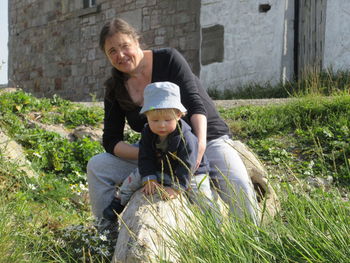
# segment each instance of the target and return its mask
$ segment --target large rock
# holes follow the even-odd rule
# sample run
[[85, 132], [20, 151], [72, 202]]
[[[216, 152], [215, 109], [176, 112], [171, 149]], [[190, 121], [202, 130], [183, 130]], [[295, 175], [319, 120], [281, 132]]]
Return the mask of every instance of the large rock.
[[[147, 262], [159, 262], [164, 259], [167, 262], [176, 262], [177, 260], [171, 252], [169, 247], [163, 244], [170, 244], [171, 240], [169, 237], [169, 229], [174, 229], [179, 228], [184, 230], [188, 224], [185, 223], [192, 214], [188, 207], [188, 200], [182, 196], [172, 200], [166, 201], [161, 200], [158, 194], [153, 195], [152, 199], [147, 199], [143, 193], [139, 190], [134, 194], [122, 216], [121, 226], [112, 262], [116, 263]], [[158, 255], [164, 255], [161, 260]]]
[[102, 139], [103, 133], [102, 129], [98, 128], [95, 128], [87, 126], [80, 126], [75, 128], [73, 134], [76, 138], [80, 138], [81, 139], [85, 137], [87, 137], [94, 141], [98, 141], [98, 142], [102, 143]]
[[242, 143], [241, 141], [237, 140], [233, 141], [231, 146], [238, 152], [246, 167], [249, 175], [252, 181], [255, 190], [257, 194], [261, 215], [261, 223], [266, 223], [273, 218], [280, 209], [280, 204], [276, 193], [269, 182], [267, 175], [267, 171], [258, 158], [249, 147]]
[[21, 145], [20, 145], [9, 137], [0, 129], [0, 150], [3, 155], [3, 157], [7, 159], [9, 161], [18, 165], [18, 169], [22, 171], [28, 175], [30, 177], [38, 177], [37, 173], [31, 168], [31, 163], [24, 157], [26, 156]]

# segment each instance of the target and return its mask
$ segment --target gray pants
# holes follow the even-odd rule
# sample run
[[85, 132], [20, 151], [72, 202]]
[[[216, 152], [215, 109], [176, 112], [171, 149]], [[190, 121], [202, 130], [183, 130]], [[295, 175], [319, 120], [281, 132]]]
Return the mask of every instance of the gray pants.
[[[257, 202], [253, 186], [243, 162], [234, 148], [230, 144], [230, 140], [228, 136], [223, 136], [217, 139], [207, 142], [206, 154], [210, 164], [210, 176], [215, 185], [222, 200], [229, 205], [231, 212], [238, 217], [250, 216], [253, 222], [257, 223]], [[127, 177], [137, 169], [137, 161], [131, 161], [119, 158], [113, 155], [106, 153], [101, 153], [91, 158], [87, 166], [87, 177], [89, 189], [90, 200], [93, 214], [98, 218], [102, 217], [102, 212], [111, 202], [115, 195], [116, 187], [121, 185]]]

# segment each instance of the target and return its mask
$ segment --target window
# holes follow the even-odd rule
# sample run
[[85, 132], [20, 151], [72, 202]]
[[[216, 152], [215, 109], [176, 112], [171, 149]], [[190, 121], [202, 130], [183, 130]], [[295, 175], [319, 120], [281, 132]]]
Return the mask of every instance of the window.
[[83, 8], [76, 10], [76, 16], [81, 17], [94, 14], [100, 12], [101, 6], [96, 3], [98, 1], [94, 0], [83, 0]]
[[86, 8], [92, 7], [96, 6], [96, 0], [83, 0], [83, 7]]
[[271, 5], [269, 4], [260, 4], [259, 7], [259, 12], [262, 13], [266, 13], [271, 9]]
[[202, 28], [202, 32], [201, 55], [201, 63], [202, 65], [206, 65], [217, 62], [223, 62], [224, 52], [224, 27], [218, 24], [213, 26], [205, 28]]

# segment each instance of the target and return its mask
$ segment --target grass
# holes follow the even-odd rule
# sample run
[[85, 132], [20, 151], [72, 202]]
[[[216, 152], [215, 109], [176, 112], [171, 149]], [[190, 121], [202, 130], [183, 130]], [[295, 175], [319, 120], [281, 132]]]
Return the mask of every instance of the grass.
[[[350, 118], [350, 95], [343, 94], [335, 96], [330, 99], [326, 97], [305, 97], [282, 106], [269, 106], [261, 107], [251, 106], [220, 111], [222, 116], [226, 119], [235, 137], [244, 141], [250, 146], [267, 162], [271, 165], [280, 165], [284, 163], [290, 168], [299, 172], [298, 177], [304, 177], [305, 175], [332, 176], [341, 184], [349, 185], [350, 180], [349, 173], [350, 139]], [[312, 168], [310, 166], [312, 160]]]
[[232, 89], [220, 90], [222, 89], [216, 88], [210, 89], [208, 92], [211, 98], [219, 100], [238, 99], [252, 99], [277, 98], [300, 97], [310, 95], [328, 96], [344, 92], [348, 94], [350, 93], [350, 71], [335, 71], [331, 68], [320, 72], [312, 70], [301, 79], [297, 81], [293, 80], [286, 83], [280, 83], [276, 85], [271, 85], [269, 82], [262, 85], [257, 83], [250, 83], [243, 86]]
[[296, 193], [297, 187], [293, 187], [283, 184], [282, 189], [285, 194], [281, 195], [282, 211], [269, 225], [257, 228], [246, 222], [229, 221], [219, 226], [213, 222], [209, 222], [203, 215], [197, 214], [198, 220], [190, 226], [195, 235], [190, 235], [186, 232], [172, 231], [171, 235], [175, 240], [177, 246], [174, 250], [178, 252], [179, 262], [348, 262], [349, 254], [348, 246], [350, 241], [349, 214], [349, 205], [344, 202], [338, 192], [330, 192], [326, 194], [315, 191], [306, 194], [302, 191]]
[[[317, 81], [319, 88], [303, 88], [309, 95], [299, 92], [299, 99], [284, 105], [250, 106], [228, 109], [220, 109], [220, 113], [229, 125], [235, 138], [243, 141], [253, 149], [266, 166], [281, 202], [282, 209], [271, 223], [258, 227], [253, 226], [247, 222], [238, 222], [229, 218], [219, 227], [213, 218], [194, 211], [196, 218], [190, 226], [192, 231], [169, 232], [176, 245], [171, 244], [181, 262], [349, 262], [350, 214], [349, 200], [350, 174], [350, 96], [347, 90], [333, 87], [326, 92]], [[66, 140], [53, 133], [28, 125], [28, 120], [38, 115], [37, 121], [48, 124], [61, 124], [70, 129], [82, 125], [100, 126], [104, 115], [101, 109], [84, 108], [56, 96], [50, 99], [39, 99], [21, 91], [10, 94], [0, 94], [0, 127], [24, 147], [28, 159], [40, 177], [30, 179], [16, 165], [5, 158], [0, 146], [0, 255], [0, 262], [109, 262], [113, 251], [114, 242], [97, 233], [86, 198], [87, 190], [85, 168], [88, 159], [95, 154], [102, 151], [102, 146], [86, 138], [73, 142]], [[303, 180], [312, 177], [325, 178], [332, 177], [334, 182], [331, 186], [312, 187]], [[345, 74], [329, 83], [346, 83], [347, 79]], [[137, 140], [137, 134], [129, 133], [126, 138], [131, 141]]]

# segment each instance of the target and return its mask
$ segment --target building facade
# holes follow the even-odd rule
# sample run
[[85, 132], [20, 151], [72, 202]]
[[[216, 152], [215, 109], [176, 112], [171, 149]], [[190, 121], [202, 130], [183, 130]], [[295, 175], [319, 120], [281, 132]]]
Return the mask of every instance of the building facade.
[[93, 97], [103, 98], [103, 83], [109, 75], [111, 67], [98, 46], [99, 38], [99, 31], [106, 22], [117, 16], [125, 19], [138, 29], [142, 33], [144, 45], [154, 48], [168, 46], [172, 46], [178, 49], [189, 61], [195, 73], [199, 75], [199, 14], [200, 0], [184, 0], [178, 1], [168, 0], [70, 0], [10, 0], [9, 8], [9, 82], [24, 89], [38, 96], [50, 96], [57, 94], [65, 98], [73, 100], [89, 100]]
[[348, 69], [350, 65], [350, 44], [349, 23], [350, 1], [338, 0], [151, 0], [10, 0], [9, 8], [9, 82], [37, 96], [51, 97], [54, 93], [66, 99], [81, 100], [102, 99], [104, 91], [103, 83], [110, 74], [110, 64], [98, 47], [99, 31], [105, 23], [115, 17], [121, 17], [137, 28], [143, 37], [143, 43], [147, 48], [175, 47], [185, 56], [195, 74], [199, 76], [206, 89], [234, 89], [252, 82], [263, 84], [267, 82], [272, 84], [293, 79], [309, 67], [341, 69]]

